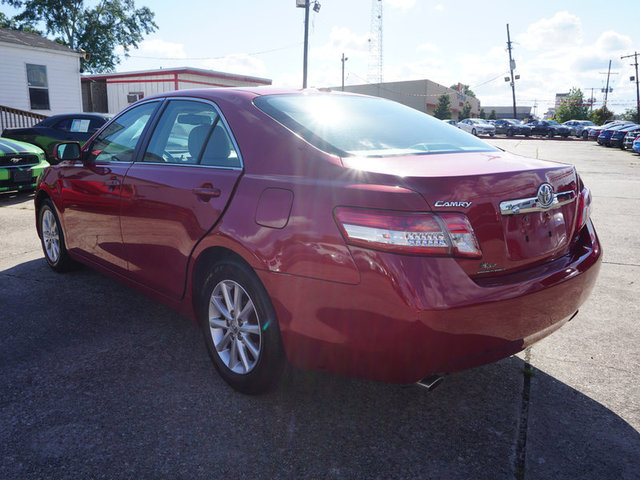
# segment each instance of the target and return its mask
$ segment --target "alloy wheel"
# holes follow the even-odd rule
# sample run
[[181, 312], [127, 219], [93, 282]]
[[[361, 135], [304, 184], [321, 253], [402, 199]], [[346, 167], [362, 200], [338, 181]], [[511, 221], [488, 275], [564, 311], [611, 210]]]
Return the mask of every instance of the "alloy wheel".
[[243, 287], [234, 281], [230, 280], [223, 280], [216, 285], [212, 292], [209, 304], [209, 330], [216, 352], [220, 359], [228, 369], [237, 374], [246, 374], [253, 370], [259, 360], [261, 351], [262, 335], [260, 323], [254, 302]]
[[50, 262], [55, 264], [58, 260], [60, 256], [60, 239], [57, 222], [51, 210], [47, 209], [43, 212], [41, 228], [45, 250], [45, 252]]

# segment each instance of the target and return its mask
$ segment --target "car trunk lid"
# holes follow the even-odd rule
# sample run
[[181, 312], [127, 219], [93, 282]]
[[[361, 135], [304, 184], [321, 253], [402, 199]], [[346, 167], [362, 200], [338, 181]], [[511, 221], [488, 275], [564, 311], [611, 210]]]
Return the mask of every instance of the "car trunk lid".
[[[481, 259], [457, 259], [460, 266], [471, 276], [486, 276], [512, 272], [552, 260], [567, 253], [576, 218], [578, 187], [577, 175], [573, 166], [532, 159], [501, 152], [484, 152], [392, 157], [361, 158], [347, 157], [342, 160], [346, 167], [384, 174], [394, 173], [396, 182], [421, 194], [434, 212], [460, 212], [467, 216], [473, 228], [482, 252]], [[551, 187], [555, 203], [545, 210], [541, 205], [540, 189], [544, 184]]]

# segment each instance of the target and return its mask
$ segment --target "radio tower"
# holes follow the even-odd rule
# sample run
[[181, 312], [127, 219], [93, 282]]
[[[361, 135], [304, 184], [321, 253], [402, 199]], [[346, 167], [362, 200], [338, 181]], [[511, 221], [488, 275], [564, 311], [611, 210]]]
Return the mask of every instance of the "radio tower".
[[370, 83], [383, 83], [383, 15], [382, 0], [372, 0], [371, 18], [371, 22], [369, 44], [369, 59], [367, 81]]

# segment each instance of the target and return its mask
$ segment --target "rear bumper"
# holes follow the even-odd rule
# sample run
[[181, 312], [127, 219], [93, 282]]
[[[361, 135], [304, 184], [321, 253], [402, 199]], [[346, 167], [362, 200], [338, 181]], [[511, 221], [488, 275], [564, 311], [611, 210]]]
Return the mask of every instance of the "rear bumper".
[[601, 261], [601, 251], [597, 236], [592, 244], [586, 232], [569, 255], [543, 266], [503, 278], [499, 283], [477, 283], [467, 276], [453, 259], [412, 257], [356, 249], [352, 251], [361, 273], [362, 282], [355, 286], [262, 271], [258, 273], [272, 298], [279, 318], [284, 345], [289, 361], [297, 367], [397, 383], [411, 383], [432, 374], [452, 372], [497, 360], [518, 352], [561, 327], [577, 311], [594, 287]]

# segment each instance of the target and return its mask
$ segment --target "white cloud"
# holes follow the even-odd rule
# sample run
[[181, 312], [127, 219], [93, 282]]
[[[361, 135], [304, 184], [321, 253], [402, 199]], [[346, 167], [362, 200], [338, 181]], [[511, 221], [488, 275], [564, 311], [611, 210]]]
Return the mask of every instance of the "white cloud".
[[340, 59], [342, 54], [352, 57], [358, 56], [362, 57], [368, 55], [369, 37], [369, 33], [359, 35], [344, 27], [333, 27], [329, 37], [329, 43], [319, 47], [311, 48], [310, 54], [313, 59], [330, 60]]
[[596, 42], [595, 47], [600, 52], [619, 52], [633, 49], [633, 42], [630, 37], [618, 33], [613, 31], [605, 31], [600, 36]]
[[582, 24], [580, 18], [566, 11], [559, 11], [551, 18], [544, 18], [530, 25], [525, 33], [516, 36], [516, 40], [525, 48], [529, 50], [553, 50], [569, 48], [574, 48], [582, 43], [583, 37]]
[[437, 11], [444, 11], [444, 5], [442, 4], [438, 4], [433, 8]]
[[266, 66], [262, 60], [256, 58], [246, 54], [233, 54], [217, 59], [208, 59], [202, 61], [202, 67], [218, 71], [262, 77], [267, 77], [267, 70]]

